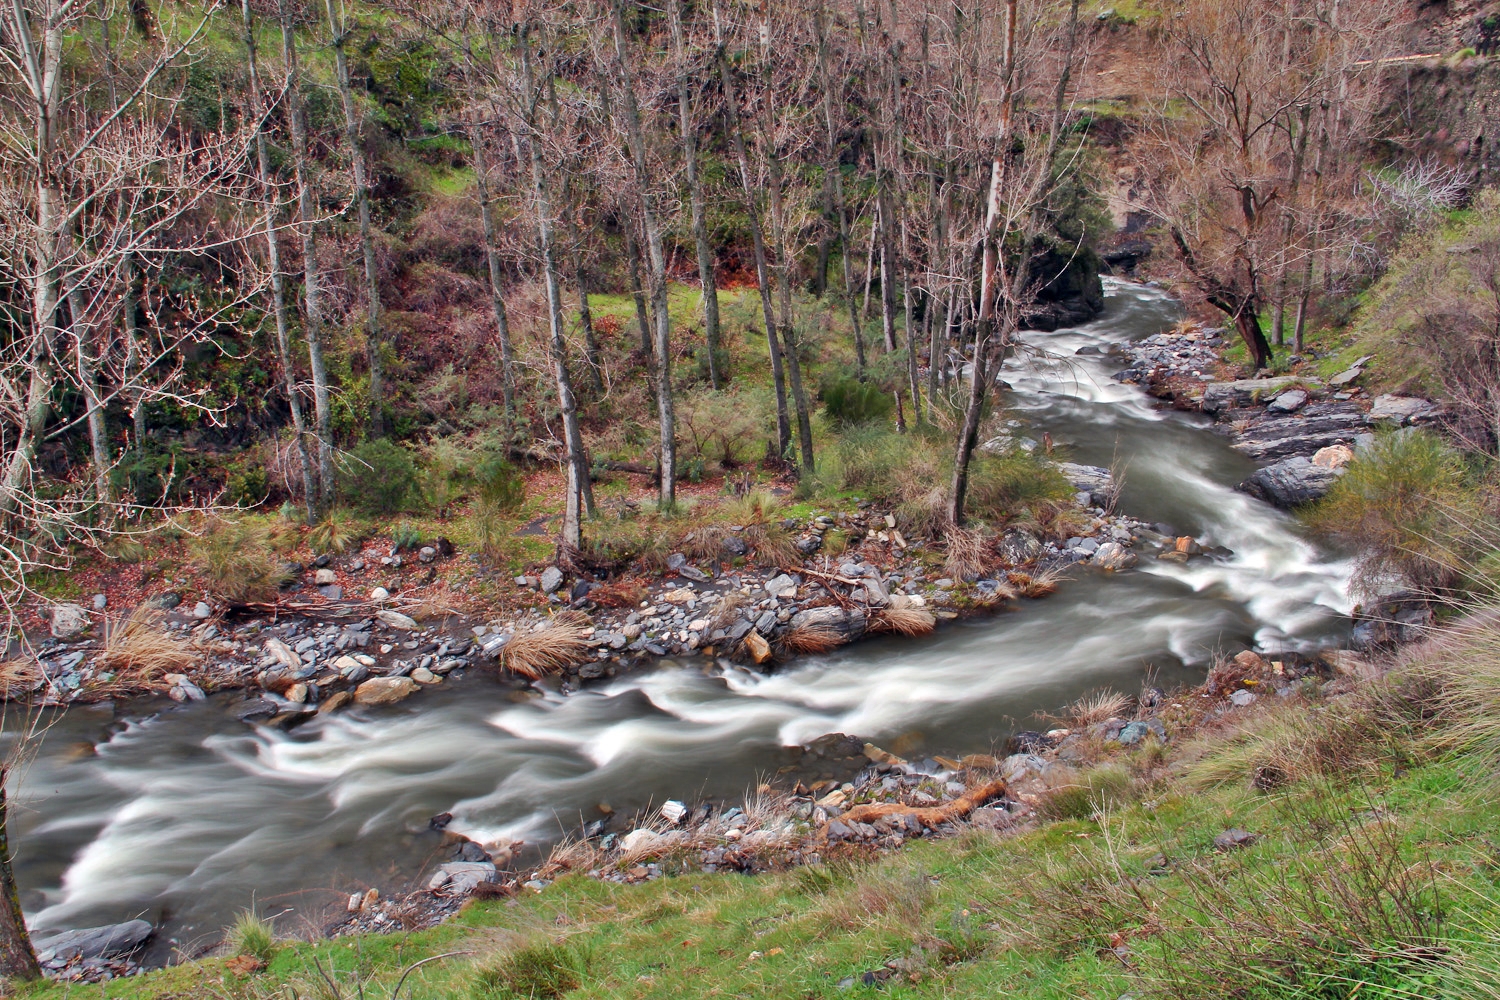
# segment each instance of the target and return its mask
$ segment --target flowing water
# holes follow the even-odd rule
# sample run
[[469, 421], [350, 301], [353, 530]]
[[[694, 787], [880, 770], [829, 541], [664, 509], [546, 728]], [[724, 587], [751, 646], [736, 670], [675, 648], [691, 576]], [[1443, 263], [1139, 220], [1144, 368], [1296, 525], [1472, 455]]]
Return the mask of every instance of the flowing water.
[[696, 662], [669, 662], [566, 697], [551, 692], [523, 700], [479, 673], [394, 707], [323, 717], [289, 733], [249, 727], [232, 717], [233, 699], [73, 709], [56, 718], [29, 762], [13, 777], [11, 830], [23, 900], [34, 930], [88, 926], [140, 916], [165, 924], [161, 947], [202, 947], [245, 906], [280, 914], [283, 929], [314, 924], [354, 888], [408, 886], [439, 849], [428, 818], [451, 810], [454, 829], [481, 841], [515, 837], [541, 843], [598, 815], [600, 802], [625, 811], [670, 798], [738, 795], [787, 760], [783, 747], [838, 730], [928, 753], [981, 751], [1093, 687], [1135, 692], [1150, 674], [1162, 685], [1198, 678], [1215, 650], [1307, 648], [1336, 641], [1345, 633], [1347, 565], [1323, 556], [1289, 518], [1231, 489], [1253, 469], [1197, 416], [1153, 409], [1141, 390], [1108, 379], [1119, 363], [1097, 352], [1163, 330], [1178, 319], [1178, 308], [1162, 291], [1110, 281], [1105, 316], [1081, 328], [1031, 338], [1051, 359], [1028, 359], [1007, 370], [1016, 409], [1037, 437], [1044, 430], [1077, 461], [1126, 470], [1121, 509], [1229, 549], [1233, 555], [1177, 565], [1144, 558], [1136, 571], [1111, 576], [1080, 568], [1057, 595], [989, 619], [950, 624], [929, 639], [872, 641], [797, 662], [768, 677]]

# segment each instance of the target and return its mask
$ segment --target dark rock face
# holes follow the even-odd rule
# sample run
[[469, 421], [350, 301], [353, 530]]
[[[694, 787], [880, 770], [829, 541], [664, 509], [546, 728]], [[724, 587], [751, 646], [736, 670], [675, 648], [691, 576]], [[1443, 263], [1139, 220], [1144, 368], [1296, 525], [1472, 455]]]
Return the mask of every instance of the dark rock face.
[[1431, 602], [1420, 594], [1400, 592], [1384, 596], [1359, 609], [1351, 644], [1358, 651], [1373, 651], [1418, 641], [1428, 635], [1436, 622]]
[[790, 623], [791, 628], [807, 627], [832, 628], [838, 635], [841, 643], [849, 643], [863, 635], [867, 626], [866, 614], [859, 608], [846, 609], [834, 606], [812, 608], [799, 612], [792, 617]]
[[1237, 487], [1243, 492], [1282, 508], [1296, 507], [1322, 498], [1342, 475], [1342, 470], [1315, 465], [1307, 456], [1296, 455], [1259, 470]]
[[1025, 325], [1029, 329], [1051, 331], [1084, 323], [1101, 315], [1105, 306], [1100, 272], [1102, 261], [1092, 249], [1083, 249], [1074, 253], [1052, 248], [1032, 256], [1032, 272], [1038, 280], [1045, 282], [1039, 290], [1036, 303], [1026, 316]]
[[1346, 401], [1331, 401], [1310, 404], [1293, 414], [1265, 412], [1251, 421], [1238, 436], [1233, 447], [1251, 458], [1264, 461], [1274, 461], [1298, 455], [1309, 455], [1324, 447], [1354, 440], [1359, 434], [1368, 433], [1368, 422], [1364, 411], [1357, 403]]

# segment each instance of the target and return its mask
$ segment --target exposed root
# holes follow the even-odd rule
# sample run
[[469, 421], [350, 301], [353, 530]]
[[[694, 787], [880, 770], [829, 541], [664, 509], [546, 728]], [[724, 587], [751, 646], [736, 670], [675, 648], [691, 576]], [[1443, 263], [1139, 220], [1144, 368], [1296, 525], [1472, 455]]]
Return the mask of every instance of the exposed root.
[[[932, 807], [913, 807], [895, 803], [871, 803], [854, 807], [837, 817], [840, 823], [870, 823], [893, 815], [914, 816], [923, 825], [930, 829], [965, 817], [975, 809], [1004, 794], [1007, 785], [1003, 779], [995, 779], [970, 791], [946, 804]], [[820, 831], [820, 836], [827, 837], [827, 824]]]

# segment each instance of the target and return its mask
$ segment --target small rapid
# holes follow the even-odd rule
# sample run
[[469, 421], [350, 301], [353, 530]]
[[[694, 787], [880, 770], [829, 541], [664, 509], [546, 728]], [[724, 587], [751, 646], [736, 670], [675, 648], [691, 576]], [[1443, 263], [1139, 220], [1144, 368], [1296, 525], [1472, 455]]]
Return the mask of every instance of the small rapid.
[[47, 733], [12, 776], [11, 833], [24, 906], [34, 930], [89, 926], [141, 916], [162, 924], [164, 944], [190, 952], [214, 941], [236, 912], [250, 906], [281, 916], [282, 927], [321, 926], [355, 888], [410, 886], [439, 849], [428, 818], [451, 811], [451, 829], [483, 842], [517, 838], [541, 844], [600, 815], [601, 802], [623, 812], [671, 798], [737, 796], [790, 760], [785, 748], [839, 730], [918, 753], [964, 753], [998, 746], [1007, 734], [1094, 687], [1136, 692], [1148, 677], [1161, 686], [1197, 680], [1216, 651], [1252, 644], [1266, 650], [1317, 648], [1346, 635], [1348, 564], [1325, 555], [1289, 517], [1232, 489], [1254, 468], [1197, 416], [1157, 409], [1139, 388], [1112, 381], [1120, 346], [1170, 327], [1180, 317], [1177, 305], [1159, 290], [1110, 280], [1103, 317], [1078, 329], [1028, 336], [1029, 352], [1006, 372], [1022, 434], [1047, 435], [1072, 460], [1122, 471], [1121, 509], [1231, 552], [1182, 564], [1145, 559], [1137, 571], [1108, 575], [1080, 567], [1056, 595], [989, 618], [951, 623], [926, 640], [874, 640], [798, 661], [769, 676], [704, 660], [670, 661], [570, 695], [510, 692], [478, 673], [395, 706], [322, 717], [290, 732], [247, 726], [233, 717], [233, 698], [76, 708], [49, 719]]

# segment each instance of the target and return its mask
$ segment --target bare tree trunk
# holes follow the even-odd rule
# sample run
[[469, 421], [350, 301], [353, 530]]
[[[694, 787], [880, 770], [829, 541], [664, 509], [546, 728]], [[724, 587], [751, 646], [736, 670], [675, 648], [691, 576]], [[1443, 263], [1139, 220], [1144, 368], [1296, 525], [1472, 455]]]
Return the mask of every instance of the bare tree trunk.
[[852, 271], [852, 258], [853, 250], [844, 193], [834, 112], [834, 82], [831, 70], [824, 11], [820, 5], [816, 20], [819, 69], [823, 92], [823, 107], [827, 136], [827, 147], [825, 169], [829, 176], [834, 211], [837, 217], [844, 291], [854, 342], [857, 376], [863, 379], [866, 363], [865, 348]]
[[7, 825], [8, 805], [5, 786], [9, 771], [8, 765], [0, 764], [0, 896], [4, 896], [0, 903], [0, 976], [15, 980], [28, 981], [41, 978], [41, 973], [27, 929], [13, 872]]
[[[779, 331], [784, 345], [785, 361], [797, 419], [801, 472], [809, 477], [814, 471], [814, 456], [809, 403], [803, 386], [796, 340], [791, 274], [792, 260], [784, 198], [782, 167], [775, 144], [776, 129], [771, 52], [762, 51], [764, 116], [762, 149], [765, 154], [776, 259], [776, 277], [780, 311]], [[767, 21], [763, 24], [762, 35], [763, 45], [769, 46], [771, 24]]]
[[140, 273], [133, 254], [126, 253], [122, 261], [122, 289], [121, 308], [124, 330], [126, 353], [124, 372], [126, 395], [128, 399], [136, 450], [143, 448], [148, 436], [144, 387], [135, 384], [143, 375], [143, 351], [138, 317], [140, 286]]
[[[539, 243], [543, 258], [550, 331], [549, 351], [554, 371], [563, 425], [566, 450], [567, 493], [559, 557], [569, 561], [582, 544], [582, 504], [592, 509], [589, 469], [577, 416], [576, 402], [568, 369], [561, 292], [554, 242], [551, 201], [539, 143], [534, 135], [527, 137], [531, 164]], [[530, 126], [535, 129], [537, 96], [529, 35], [530, 25], [521, 24], [517, 36]]]
[[294, 173], [298, 191], [298, 217], [304, 272], [304, 337], [307, 342], [314, 397], [314, 415], [318, 444], [318, 509], [325, 512], [332, 504], [336, 484], [331, 422], [331, 395], [322, 342], [323, 319], [317, 246], [315, 197], [309, 162], [308, 140], [295, 38], [294, 13], [287, 0], [278, 0], [287, 82], [285, 97], [291, 133]]
[[703, 301], [706, 346], [711, 387], [716, 390], [720, 387], [720, 374], [717, 369], [720, 334], [720, 320], [714, 260], [708, 238], [704, 192], [697, 161], [698, 152], [687, 73], [687, 65], [682, 22], [682, 0], [669, 0], [668, 11], [677, 70], [676, 78], [681, 139], [692, 214], [692, 226]]
[[[266, 205], [264, 222], [276, 334], [277, 352], [292, 423], [303, 489], [307, 523], [315, 522], [317, 496], [302, 407], [297, 390], [295, 368], [291, 350], [290, 325], [278, 234], [279, 197], [274, 183], [264, 125], [266, 109], [259, 83], [253, 15], [250, 0], [242, 0], [251, 106], [258, 120], [255, 132], [259, 178]], [[127, 327], [127, 336], [133, 323], [133, 318]], [[133, 303], [127, 300], [127, 307], [133, 308]]]
[[648, 361], [654, 358], [654, 350], [652, 345], [651, 326], [641, 275], [641, 261], [639, 247], [634, 234], [635, 221], [632, 215], [622, 203], [620, 208], [631, 291], [637, 317], [641, 353]]
[[659, 504], [665, 511], [675, 507], [675, 419], [671, 381], [672, 351], [665, 250], [650, 189], [650, 174], [642, 125], [629, 63], [621, 0], [612, 3], [615, 52], [625, 113], [625, 123], [645, 233], [655, 335], [657, 399], [660, 433], [660, 461]]
[[[776, 402], [778, 438], [777, 458], [784, 459], [791, 444], [791, 432], [786, 393], [782, 351], [778, 334], [770, 288], [770, 279], [759, 205], [750, 169], [749, 157], [739, 116], [738, 99], [722, 36], [718, 40], [718, 59], [728, 128], [738, 163], [746, 210], [750, 224], [754, 257], [771, 363]], [[717, 8], [715, 14], [716, 27], [719, 19]]]
[[375, 251], [372, 237], [368, 171], [365, 148], [351, 86], [346, 47], [349, 31], [343, 17], [335, 11], [335, 0], [324, 0], [334, 45], [336, 73], [345, 119], [346, 136], [352, 163], [366, 286], [367, 328], [366, 347], [370, 397], [369, 432], [372, 437], [383, 437], [386, 431], [385, 396], [383, 377], [381, 307]]
[[68, 289], [68, 300], [76, 370], [83, 392], [85, 407], [85, 418], [91, 454], [91, 471], [93, 476], [96, 499], [101, 503], [108, 503], [111, 498], [109, 475], [111, 462], [104, 408], [99, 378], [99, 359], [91, 354], [94, 338], [82, 292], [76, 284]]
[[[1272, 321], [1274, 344], [1279, 347], [1285, 345], [1284, 328], [1285, 306], [1289, 280], [1289, 271], [1287, 257], [1295, 224], [1294, 205], [1283, 203], [1282, 212], [1284, 217], [1278, 256], [1278, 271]], [[1294, 201], [1299, 189], [1307, 144], [1310, 104], [1303, 104], [1298, 113], [1299, 126], [1294, 146], [1287, 202]]]
[[864, 272], [863, 293], [861, 308], [861, 316], [868, 320], [870, 313], [870, 306], [876, 255], [876, 240], [879, 223], [872, 221], [869, 238]]
[[[510, 335], [507, 310], [503, 294], [503, 267], [498, 246], [486, 157], [478, 123], [471, 114], [469, 124], [472, 155], [484, 237], [487, 268], [501, 358], [503, 403], [507, 416], [514, 418], [517, 412], [514, 350]], [[468, 56], [468, 43], [466, 38], [465, 47]]]
[[603, 366], [601, 351], [592, 319], [585, 270], [582, 257], [575, 249], [572, 254], [572, 263], [579, 302], [580, 322], [585, 339], [586, 360], [590, 375], [590, 383], [596, 394], [602, 395], [604, 391]]

